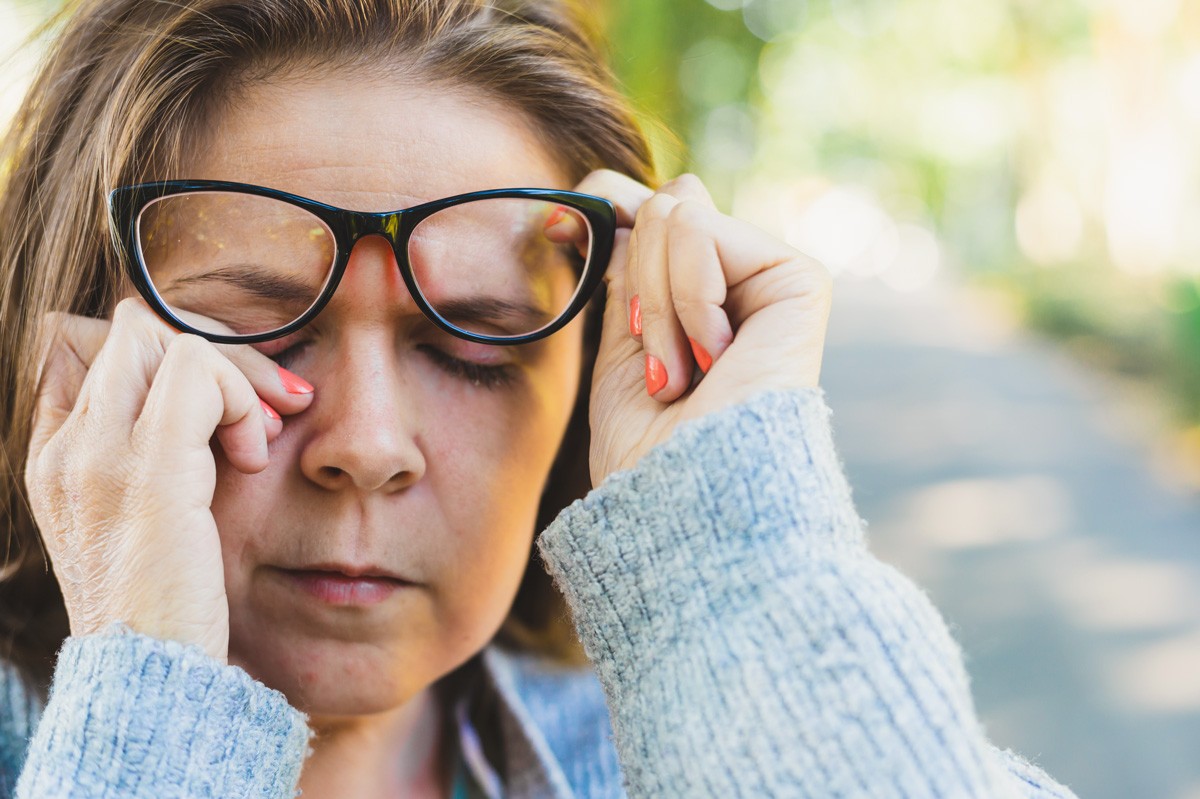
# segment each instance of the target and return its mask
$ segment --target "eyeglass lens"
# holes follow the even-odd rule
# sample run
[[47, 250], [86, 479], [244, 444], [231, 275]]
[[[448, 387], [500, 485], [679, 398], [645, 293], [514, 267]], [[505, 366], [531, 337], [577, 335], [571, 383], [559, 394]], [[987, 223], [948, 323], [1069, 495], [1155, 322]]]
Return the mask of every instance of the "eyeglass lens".
[[[178, 317], [202, 332], [229, 335], [252, 335], [275, 331], [302, 317], [313, 305], [329, 282], [337, 256], [334, 234], [323, 220], [301, 207], [269, 197], [218, 191], [175, 194], [154, 200], [141, 211], [137, 227], [138, 253], [155, 291]], [[483, 335], [513, 337], [537, 332], [561, 317], [577, 292], [592, 246], [592, 231], [583, 213], [555, 202], [532, 198], [485, 198], [445, 208], [420, 221], [409, 238], [407, 253], [419, 292], [439, 316], [456, 328]]]

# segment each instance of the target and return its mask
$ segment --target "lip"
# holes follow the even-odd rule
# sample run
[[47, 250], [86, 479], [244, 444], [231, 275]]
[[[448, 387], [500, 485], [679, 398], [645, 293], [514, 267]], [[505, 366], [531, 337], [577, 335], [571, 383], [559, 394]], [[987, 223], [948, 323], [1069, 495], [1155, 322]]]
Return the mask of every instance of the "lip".
[[324, 603], [339, 606], [369, 606], [379, 604], [405, 588], [412, 587], [413, 583], [389, 577], [365, 576], [349, 576], [337, 572], [317, 570], [291, 570], [285, 569], [280, 572], [294, 588]]
[[333, 562], [322, 562], [295, 567], [285, 567], [285, 571], [308, 572], [327, 572], [339, 576], [354, 578], [364, 577], [371, 578], [385, 578], [408, 583], [413, 582], [403, 576], [370, 564], [356, 566], [348, 564]]

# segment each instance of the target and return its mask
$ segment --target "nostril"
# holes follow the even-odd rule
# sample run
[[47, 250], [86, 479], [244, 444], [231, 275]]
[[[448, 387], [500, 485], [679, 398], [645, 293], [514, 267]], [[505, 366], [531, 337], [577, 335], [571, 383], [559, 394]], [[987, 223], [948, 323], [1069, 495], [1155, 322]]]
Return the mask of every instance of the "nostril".
[[382, 480], [375, 480], [366, 472], [356, 479], [357, 472], [333, 466], [323, 466], [318, 468], [319, 482], [328, 488], [336, 490], [356, 487], [361, 490], [368, 491], [392, 491], [402, 489], [415, 482], [419, 478], [419, 473], [409, 469], [402, 469], [391, 474], [389, 478]]

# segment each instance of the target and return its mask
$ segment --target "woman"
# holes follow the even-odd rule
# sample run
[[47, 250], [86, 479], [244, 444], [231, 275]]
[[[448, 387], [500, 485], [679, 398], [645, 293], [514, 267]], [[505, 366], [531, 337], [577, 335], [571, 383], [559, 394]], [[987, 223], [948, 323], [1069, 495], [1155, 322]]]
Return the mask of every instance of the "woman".
[[[0, 790], [20, 796], [384, 796], [1070, 795], [1034, 767], [989, 745], [974, 715], [959, 653], [920, 591], [869, 555], [833, 447], [818, 377], [830, 288], [823, 268], [757, 229], [716, 212], [702, 184], [687, 175], [657, 188], [642, 139], [581, 27], [558, 3], [438, 0], [91, 0], [73, 8], [8, 140], [9, 176], [2, 213], [5, 438], [11, 556], [0, 601], [9, 649], [0, 740]], [[594, 669], [580, 668], [575, 630]]]

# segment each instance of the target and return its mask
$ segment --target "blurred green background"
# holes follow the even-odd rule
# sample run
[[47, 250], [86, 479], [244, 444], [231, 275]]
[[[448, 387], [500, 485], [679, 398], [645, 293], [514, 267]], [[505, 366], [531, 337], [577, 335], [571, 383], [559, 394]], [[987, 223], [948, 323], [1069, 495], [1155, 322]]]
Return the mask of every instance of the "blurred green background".
[[[1084, 797], [1200, 799], [1200, 180], [1200, 3], [1159, 0], [578, 0], [596, 11], [609, 40], [611, 62], [651, 135], [664, 176], [692, 170], [703, 178], [724, 210], [755, 223], [823, 261], [838, 278], [823, 379], [860, 512], [869, 523], [873, 549], [926, 587], [963, 644], [981, 717], [994, 741], [1034, 759]], [[18, 45], [57, 3], [50, 0], [0, 0], [0, 124], [14, 110], [38, 51]]]
[[677, 140], [651, 125], [666, 172], [696, 171], [733, 212], [772, 229], [843, 275], [877, 278], [899, 290], [917, 289], [945, 269], [1005, 292], [1027, 323], [1066, 340], [1074, 352], [1097, 363], [1154, 381], [1169, 391], [1185, 444], [1198, 437], [1200, 416], [1200, 187], [1197, 178], [1200, 131], [1200, 4], [1169, 0], [715, 0], [617, 1], [607, 8], [614, 67], [648, 119], [659, 119]]

